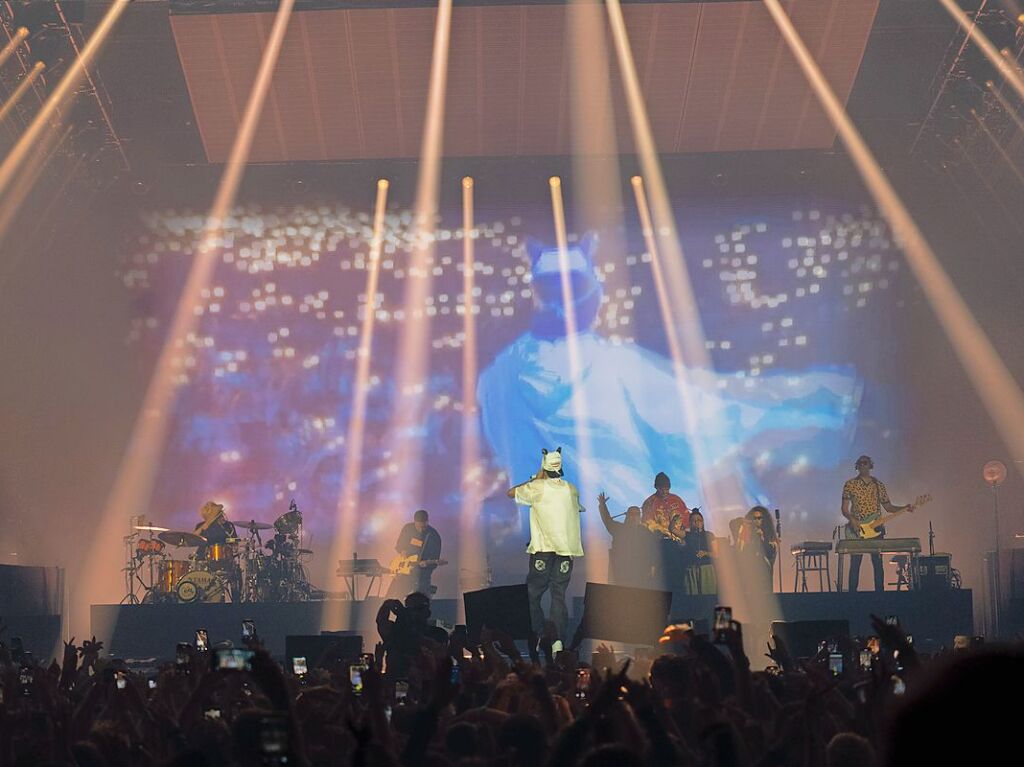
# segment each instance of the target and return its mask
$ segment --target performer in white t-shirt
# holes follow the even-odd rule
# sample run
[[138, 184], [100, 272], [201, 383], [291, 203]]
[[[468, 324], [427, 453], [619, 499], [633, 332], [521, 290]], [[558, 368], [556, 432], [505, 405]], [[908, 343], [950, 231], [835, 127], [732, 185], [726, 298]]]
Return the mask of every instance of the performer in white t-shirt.
[[583, 557], [580, 514], [584, 510], [579, 501], [577, 488], [563, 478], [561, 448], [554, 451], [543, 450], [542, 467], [532, 479], [509, 489], [506, 494], [520, 505], [530, 505], [530, 527], [531, 537], [527, 552], [531, 557], [527, 583], [533, 629], [539, 635], [543, 632], [545, 618], [540, 604], [545, 591], [551, 590], [550, 620], [554, 625], [559, 642], [565, 638], [568, 619], [565, 598], [573, 567], [573, 557]]

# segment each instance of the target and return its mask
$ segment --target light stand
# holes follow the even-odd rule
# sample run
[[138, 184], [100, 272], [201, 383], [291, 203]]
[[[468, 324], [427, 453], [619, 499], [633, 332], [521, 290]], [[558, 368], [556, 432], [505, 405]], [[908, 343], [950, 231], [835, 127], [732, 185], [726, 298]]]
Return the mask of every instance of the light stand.
[[776, 508], [774, 511], [775, 516], [776, 534], [776, 542], [777, 546], [775, 559], [778, 571], [778, 589], [779, 593], [783, 593], [782, 570], [782, 533], [780, 511]]
[[997, 460], [993, 460], [986, 463], [983, 468], [983, 478], [990, 486], [992, 490], [995, 531], [995, 544], [993, 570], [993, 598], [994, 603], [993, 616], [993, 637], [999, 636], [1000, 624], [1001, 602], [1002, 596], [1001, 592], [1000, 541], [999, 511], [998, 498], [998, 487], [1006, 479], [1007, 471], [1005, 464]]

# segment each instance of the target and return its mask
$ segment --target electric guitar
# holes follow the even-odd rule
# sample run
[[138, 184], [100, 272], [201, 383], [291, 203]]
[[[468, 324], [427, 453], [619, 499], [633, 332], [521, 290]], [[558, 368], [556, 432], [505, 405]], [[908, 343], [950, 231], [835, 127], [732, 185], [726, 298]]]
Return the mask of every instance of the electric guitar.
[[411, 554], [406, 556], [398, 555], [389, 563], [389, 570], [396, 575], [407, 575], [411, 574], [414, 568], [419, 568], [435, 566], [443, 566], [449, 563], [445, 560], [441, 559], [427, 560], [420, 560], [418, 554]]
[[848, 522], [844, 529], [848, 539], [870, 540], [879, 537], [884, 534], [883, 528], [886, 523], [906, 513], [911, 513], [932, 500], [931, 496], [926, 494], [918, 497], [909, 505], [905, 508], [887, 515], [880, 513], [876, 518], [862, 520], [858, 523]]

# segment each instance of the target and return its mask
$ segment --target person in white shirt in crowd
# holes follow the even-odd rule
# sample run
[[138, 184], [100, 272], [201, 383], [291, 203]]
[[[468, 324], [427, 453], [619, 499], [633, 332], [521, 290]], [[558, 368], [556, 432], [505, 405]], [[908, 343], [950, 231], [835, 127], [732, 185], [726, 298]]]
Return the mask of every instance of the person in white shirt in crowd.
[[585, 509], [580, 505], [577, 487], [563, 478], [561, 447], [554, 451], [543, 450], [542, 467], [533, 478], [508, 490], [506, 494], [518, 504], [530, 507], [530, 527], [531, 537], [527, 552], [530, 556], [530, 564], [526, 582], [529, 598], [532, 628], [539, 635], [543, 632], [545, 620], [541, 604], [542, 597], [549, 589], [551, 593], [550, 620], [556, 631], [554, 650], [558, 651], [566, 634], [568, 618], [565, 596], [571, 577], [574, 558], [583, 556], [580, 514]]

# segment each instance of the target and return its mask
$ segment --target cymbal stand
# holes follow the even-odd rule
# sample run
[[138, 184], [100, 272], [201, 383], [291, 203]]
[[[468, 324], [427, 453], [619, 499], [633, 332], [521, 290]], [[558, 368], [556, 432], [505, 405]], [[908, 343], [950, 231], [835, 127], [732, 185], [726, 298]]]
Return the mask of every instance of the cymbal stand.
[[246, 602], [253, 602], [260, 601], [259, 584], [260, 578], [262, 539], [254, 521], [246, 526], [249, 535], [246, 541], [246, 569], [242, 591], [239, 597], [239, 601]]

